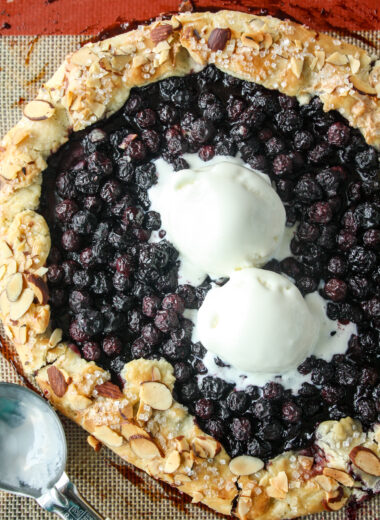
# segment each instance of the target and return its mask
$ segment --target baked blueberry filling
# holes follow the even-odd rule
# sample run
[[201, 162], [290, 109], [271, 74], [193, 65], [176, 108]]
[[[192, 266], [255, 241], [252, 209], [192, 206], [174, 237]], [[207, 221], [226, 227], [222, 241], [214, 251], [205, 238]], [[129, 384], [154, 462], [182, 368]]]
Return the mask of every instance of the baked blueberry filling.
[[[231, 456], [247, 453], [265, 459], [275, 456], [284, 450], [305, 448], [311, 445], [316, 425], [326, 419], [339, 419], [348, 415], [360, 419], [366, 429], [380, 420], [380, 354], [379, 339], [380, 317], [380, 190], [378, 153], [336, 112], [324, 113], [318, 97], [302, 107], [295, 99], [227, 75], [210, 66], [199, 73], [180, 78], [171, 78], [132, 91], [123, 108], [108, 120], [76, 134], [50, 159], [44, 181], [41, 210], [50, 227], [53, 245], [49, 258], [48, 284], [54, 324], [61, 327], [72, 348], [88, 360], [93, 360], [111, 371], [114, 381], [123, 384], [119, 374], [125, 362], [137, 358], [164, 358], [174, 365], [176, 399], [187, 406], [203, 429], [221, 441]], [[203, 359], [207, 351], [201, 344], [192, 342], [193, 323], [183, 316], [184, 308], [198, 310], [211, 286], [209, 278], [199, 287], [178, 284], [178, 252], [165, 238], [159, 213], [150, 210], [148, 191], [156, 182], [157, 174], [153, 160], [161, 156], [178, 170], [188, 167], [183, 155], [188, 152], [198, 154], [204, 162], [218, 155], [240, 155], [248, 165], [269, 174], [286, 209], [288, 226], [298, 225], [290, 246], [292, 255], [280, 261], [272, 260], [263, 268], [290, 276], [303, 295], [318, 290], [327, 301], [327, 313], [330, 319], [357, 324], [358, 334], [351, 337], [346, 354], [334, 356], [331, 362], [310, 356], [297, 369], [310, 378], [295, 395], [274, 381], [261, 388], [251, 386], [242, 391], [220, 378], [208, 375]], [[160, 230], [162, 241], [149, 243], [152, 232]]]

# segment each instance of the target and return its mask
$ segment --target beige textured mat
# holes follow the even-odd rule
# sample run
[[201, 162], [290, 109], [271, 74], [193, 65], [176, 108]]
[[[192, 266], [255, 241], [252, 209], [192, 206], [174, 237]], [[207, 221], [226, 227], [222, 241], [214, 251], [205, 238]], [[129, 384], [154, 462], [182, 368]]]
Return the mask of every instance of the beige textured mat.
[[[104, 448], [96, 455], [86, 442], [86, 433], [67, 419], [62, 418], [68, 445], [68, 456], [67, 473], [76, 484], [83, 495], [100, 513], [111, 520], [178, 520], [183, 519], [196, 520], [213, 520], [225, 518], [203, 507], [189, 504], [189, 500], [182, 497], [178, 491], [160, 483], [125, 464], [108, 450]], [[39, 85], [48, 79], [58, 66], [67, 52], [75, 48], [84, 37], [76, 36], [48, 36], [40, 37], [20, 36], [0, 38], [0, 134], [2, 135], [17, 122], [20, 116], [23, 100], [29, 100], [36, 94]], [[0, 492], [0, 520], [46, 520], [53, 517], [46, 513], [30, 499], [25, 499]], [[362, 506], [356, 517], [356, 520], [380, 520], [380, 496]], [[11, 363], [0, 355], [0, 381], [22, 383]], [[343, 511], [339, 513], [322, 514], [307, 518], [311, 520], [354, 520]], [[361, 36], [377, 45], [378, 55], [380, 48], [380, 31], [375, 33], [361, 32]], [[375, 48], [368, 48], [372, 53], [376, 52]], [[361, 46], [365, 46], [364, 42], [356, 42]]]

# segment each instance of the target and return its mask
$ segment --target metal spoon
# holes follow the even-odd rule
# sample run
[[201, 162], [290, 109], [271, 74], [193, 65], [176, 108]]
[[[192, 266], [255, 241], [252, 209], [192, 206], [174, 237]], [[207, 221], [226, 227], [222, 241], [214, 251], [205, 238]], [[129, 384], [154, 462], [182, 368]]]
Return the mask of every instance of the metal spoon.
[[[66, 441], [63, 429], [59, 419], [52, 407], [41, 397], [32, 391], [15, 384], [5, 383], [0, 383], [0, 489], [17, 495], [33, 497], [43, 509], [55, 513], [60, 517], [67, 520], [103, 520], [94, 510], [79, 494], [76, 487], [69, 479], [65, 472], [67, 453]], [[45, 439], [48, 431], [49, 442], [42, 446], [38, 446], [38, 438]]]

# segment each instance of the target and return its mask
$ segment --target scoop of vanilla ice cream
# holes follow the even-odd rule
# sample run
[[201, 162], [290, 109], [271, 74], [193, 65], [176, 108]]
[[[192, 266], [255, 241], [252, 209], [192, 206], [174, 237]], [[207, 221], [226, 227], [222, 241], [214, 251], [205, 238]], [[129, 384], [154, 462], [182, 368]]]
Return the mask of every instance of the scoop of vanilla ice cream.
[[317, 340], [319, 323], [312, 315], [305, 300], [295, 285], [286, 278], [276, 273], [256, 268], [250, 268], [232, 272], [228, 282], [222, 287], [215, 287], [210, 290], [198, 312], [195, 333], [206, 349], [221, 357], [235, 368], [254, 373], [283, 373], [295, 367], [308, 356]]
[[200, 169], [189, 169], [173, 172], [169, 176], [159, 175], [158, 184], [151, 188], [149, 194], [153, 208], [161, 213], [162, 227], [167, 231], [167, 237], [175, 246], [184, 260], [214, 278], [229, 276], [234, 269], [262, 265], [269, 259], [281, 240], [285, 227], [285, 210], [279, 197], [270, 184], [268, 177], [259, 172], [247, 168], [236, 162], [225, 161], [212, 164]]

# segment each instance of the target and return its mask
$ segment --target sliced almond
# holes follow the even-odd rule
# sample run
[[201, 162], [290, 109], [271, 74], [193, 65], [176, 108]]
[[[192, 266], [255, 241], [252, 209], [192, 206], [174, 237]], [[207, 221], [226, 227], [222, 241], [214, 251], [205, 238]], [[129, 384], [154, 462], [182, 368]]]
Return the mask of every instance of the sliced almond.
[[259, 471], [264, 468], [264, 463], [261, 459], [254, 457], [246, 455], [242, 455], [234, 458], [230, 461], [229, 466], [230, 471], [235, 475], [240, 476], [244, 476], [249, 475], [255, 473]]
[[270, 48], [273, 42], [273, 39], [270, 33], [265, 33], [264, 38], [263, 45], [266, 50]]
[[314, 458], [312, 457], [304, 456], [300, 455], [298, 458], [298, 461], [302, 468], [308, 471], [311, 469], [314, 463]]
[[130, 440], [130, 444], [131, 448], [136, 455], [141, 458], [146, 459], [153, 459], [161, 456], [160, 452], [156, 444], [152, 440], [147, 438], [144, 436], [133, 436]]
[[120, 410], [120, 413], [123, 418], [128, 420], [129, 419], [133, 419], [133, 408], [132, 404], [128, 403], [129, 404], [125, 404]]
[[26, 344], [27, 340], [27, 329], [26, 325], [25, 325], [18, 327], [14, 327], [13, 330], [15, 341], [15, 342], [23, 345]]
[[325, 62], [325, 52], [323, 51], [316, 51], [315, 53], [316, 61], [315, 68], [316, 66], [317, 70], [321, 70]]
[[353, 487], [354, 483], [354, 480], [349, 474], [344, 471], [332, 468], [326, 467], [323, 470], [323, 475], [324, 475], [333, 479], [334, 479], [341, 484], [347, 487]]
[[360, 60], [351, 55], [348, 56], [348, 57], [351, 70], [352, 74], [356, 74], [359, 71], [360, 67]]
[[88, 46], [84, 46], [73, 54], [70, 59], [71, 62], [77, 65], [82, 66], [87, 66], [91, 64], [97, 57], [91, 50]]
[[339, 485], [337, 481], [330, 477], [325, 475], [319, 475], [315, 477], [315, 480], [318, 484], [323, 490], [328, 492], [332, 492], [338, 489]]
[[266, 489], [268, 496], [275, 498], [281, 499], [285, 498], [289, 490], [288, 479], [287, 475], [284, 471], [280, 471], [274, 478], [269, 479], [270, 485]]
[[140, 392], [140, 399], [150, 406], [154, 409], [163, 411], [168, 409], [171, 407], [173, 400], [172, 395], [168, 387], [162, 383], [153, 381], [148, 381], [141, 383]]
[[353, 75], [349, 78], [355, 89], [364, 94], [374, 95], [378, 94], [375, 88], [358, 76], [354, 75]]
[[5, 259], [9, 258], [13, 255], [12, 251], [8, 245], [4, 240], [0, 240], [0, 257], [2, 260]]
[[20, 318], [28, 311], [34, 299], [34, 293], [30, 288], [26, 288], [22, 293], [18, 300], [10, 304], [9, 313], [10, 319], [17, 321]]
[[0, 309], [3, 316], [5, 316], [9, 314], [10, 307], [10, 303], [7, 296], [5, 289], [1, 294], [0, 297]]
[[7, 269], [7, 274], [10, 275], [14, 274], [18, 271], [17, 267], [17, 263], [16, 263], [15, 259], [12, 258], [8, 260]]
[[152, 381], [160, 381], [161, 379], [161, 374], [159, 368], [155, 366], [153, 366], [152, 369]]
[[354, 465], [361, 470], [373, 476], [380, 477], [380, 460], [378, 456], [371, 450], [365, 447], [361, 446], [357, 446], [351, 450], [349, 456]]
[[27, 104], [24, 108], [23, 112], [24, 116], [33, 121], [40, 121], [48, 119], [54, 115], [55, 109], [53, 105], [49, 102], [45, 100], [40, 100], [36, 99]]
[[187, 472], [191, 470], [194, 464], [195, 455], [194, 455], [193, 451], [189, 452], [186, 451], [181, 453], [181, 466], [185, 472]]
[[96, 391], [99, 396], [106, 397], [113, 399], [121, 399], [124, 397], [123, 394], [118, 386], [108, 381], [106, 382], [95, 386], [94, 390]]
[[176, 474], [174, 478], [174, 485], [178, 487], [183, 485], [184, 483], [192, 481], [191, 480], [191, 479], [188, 475], [184, 474]]
[[296, 77], [299, 78], [301, 77], [303, 67], [304, 59], [302, 58], [296, 58], [293, 56], [290, 61], [290, 66], [291, 70]]
[[213, 458], [220, 452], [221, 448], [220, 444], [214, 439], [210, 437], [198, 436], [193, 440], [192, 444], [192, 448], [195, 455], [201, 458]]
[[177, 450], [181, 453], [190, 451], [189, 443], [188, 442], [184, 436], [179, 436], [174, 439], [174, 443], [176, 447]]
[[241, 40], [242, 44], [246, 47], [252, 48], [256, 50], [259, 50], [260, 46], [260, 44], [255, 40], [253, 35], [245, 33], [241, 36]]
[[152, 407], [142, 401], [140, 401], [138, 409], [136, 415], [136, 420], [142, 422], [147, 422], [150, 418], [152, 415]]
[[123, 441], [123, 437], [109, 427], [104, 425], [95, 428], [93, 435], [103, 443], [112, 447], [118, 447], [122, 446]]
[[48, 268], [45, 267], [41, 267], [37, 269], [34, 273], [35, 275], [41, 277], [48, 273]]
[[172, 453], [171, 451], [166, 459], [164, 466], [164, 472], [170, 474], [175, 472], [179, 467], [181, 463], [181, 458], [179, 452], [176, 450], [172, 451]]
[[64, 376], [62, 372], [53, 365], [53, 366], [48, 367], [47, 372], [50, 385], [54, 393], [58, 397], [63, 397], [67, 391], [68, 385]]
[[1, 281], [4, 277], [7, 270], [6, 264], [5, 266], [4, 264], [0, 266], [0, 279]]
[[48, 287], [45, 281], [40, 277], [33, 274], [25, 276], [29, 287], [32, 289], [37, 300], [40, 305], [46, 305], [48, 301], [49, 295]]
[[125, 422], [121, 424], [121, 432], [123, 436], [124, 437], [128, 440], [133, 437], [136, 436], [144, 437], [148, 439], [150, 439], [150, 435], [144, 429], [133, 423], [128, 421]]
[[341, 66], [348, 64], [348, 60], [347, 56], [337, 51], [330, 55], [326, 58], [326, 62], [334, 65]]
[[59, 343], [61, 342], [62, 338], [62, 329], [58, 328], [56, 328], [52, 333], [49, 339], [49, 344], [53, 347], [54, 347]]
[[237, 511], [240, 519], [245, 519], [247, 514], [248, 514], [252, 507], [252, 499], [247, 497], [241, 497], [239, 498], [237, 506]]
[[91, 435], [90, 434], [87, 438], [87, 441], [89, 445], [93, 448], [95, 452], [99, 452], [102, 446], [102, 444], [98, 439]]
[[15, 273], [9, 277], [6, 287], [6, 292], [9, 302], [13, 302], [17, 301], [23, 289], [23, 278], [21, 273]]
[[349, 498], [344, 496], [343, 490], [340, 486], [336, 491], [330, 492], [326, 492], [324, 503], [325, 506], [327, 510], [333, 511], [337, 511], [341, 509], [346, 503], [348, 499]]

